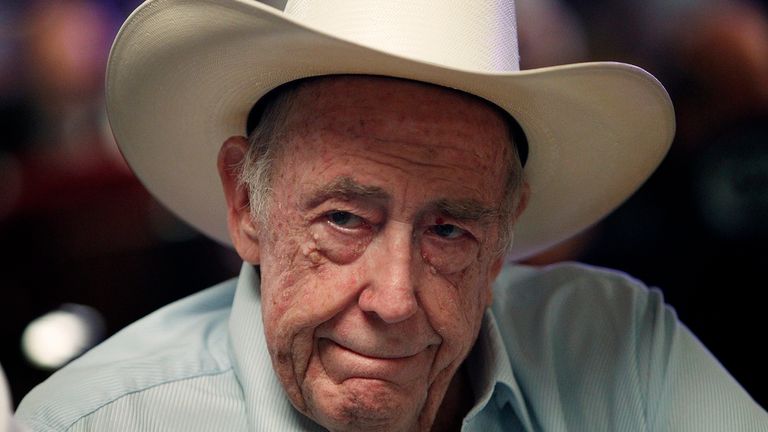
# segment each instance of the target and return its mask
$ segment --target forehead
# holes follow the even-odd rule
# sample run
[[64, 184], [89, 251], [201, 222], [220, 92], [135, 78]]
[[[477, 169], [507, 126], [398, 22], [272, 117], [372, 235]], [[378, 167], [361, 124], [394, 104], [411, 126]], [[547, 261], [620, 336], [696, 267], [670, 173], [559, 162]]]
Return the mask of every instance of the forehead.
[[342, 114], [349, 116], [352, 109], [356, 116], [365, 117], [390, 116], [394, 113], [396, 118], [413, 122], [421, 121], [425, 123], [447, 121], [459, 124], [477, 124], [490, 125], [506, 133], [506, 119], [488, 102], [460, 91], [425, 83], [395, 78], [351, 75], [322, 77], [311, 79], [300, 85], [291, 112], [296, 117], [311, 111], [313, 116], [343, 120]]
[[453, 112], [448, 106], [453, 106], [458, 110], [468, 109], [482, 113], [490, 114], [495, 112], [490, 103], [476, 96], [457, 90], [432, 84], [398, 78], [362, 75], [339, 75], [310, 78], [300, 82], [298, 86], [301, 95], [314, 103], [323, 103], [336, 102], [340, 105], [357, 104], [369, 102], [372, 106], [390, 106], [395, 104], [402, 108], [400, 104], [408, 100], [419, 98], [421, 106], [425, 108], [436, 105], [446, 105], [446, 109]]
[[299, 87], [291, 100], [282, 129], [288, 145], [286, 158], [282, 159], [281, 170], [306, 170], [310, 161], [317, 177], [338, 176], [350, 177], [372, 184], [381, 183], [384, 176], [394, 185], [398, 179], [419, 178], [436, 187], [456, 192], [488, 189], [483, 194], [487, 201], [496, 200], [510, 162], [510, 141], [505, 117], [483, 100], [460, 92], [432, 85], [397, 79], [362, 76], [342, 76], [315, 79]]
[[420, 138], [425, 149], [437, 145], [453, 146], [470, 150], [479, 156], [508, 157], [511, 144], [508, 129], [507, 118], [489, 103], [479, 98], [459, 91], [424, 83], [392, 78], [368, 76], [332, 76], [312, 79], [301, 85], [296, 92], [283, 126], [286, 131], [305, 133], [320, 130], [337, 130], [348, 134], [363, 133], [374, 136], [381, 134], [392, 140], [412, 141]]

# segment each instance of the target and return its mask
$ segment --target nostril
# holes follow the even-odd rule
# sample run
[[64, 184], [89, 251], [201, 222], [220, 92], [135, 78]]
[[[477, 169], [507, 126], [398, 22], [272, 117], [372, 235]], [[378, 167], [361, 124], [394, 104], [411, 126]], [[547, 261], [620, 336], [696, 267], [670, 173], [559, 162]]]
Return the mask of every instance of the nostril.
[[362, 292], [357, 300], [362, 311], [375, 314], [383, 321], [387, 323], [395, 323], [406, 320], [415, 314], [418, 308], [416, 299], [412, 290], [397, 290], [393, 292], [381, 287], [369, 287]]

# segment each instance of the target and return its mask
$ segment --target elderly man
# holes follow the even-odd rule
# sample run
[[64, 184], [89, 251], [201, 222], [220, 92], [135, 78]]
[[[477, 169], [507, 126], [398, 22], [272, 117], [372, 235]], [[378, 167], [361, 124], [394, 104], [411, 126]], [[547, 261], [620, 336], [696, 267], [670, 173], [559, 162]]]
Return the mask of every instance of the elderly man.
[[107, 89], [110, 117], [117, 140], [133, 169], [158, 198], [200, 230], [233, 246], [245, 262], [240, 277], [169, 306], [137, 322], [52, 377], [26, 397], [19, 417], [34, 430], [184, 431], [245, 430], [526, 430], [755, 430], [768, 428], [768, 417], [665, 307], [659, 294], [620, 274], [574, 265], [537, 269], [505, 265], [506, 257], [521, 258], [576, 233], [613, 209], [649, 175], [668, 148], [673, 129], [672, 111], [663, 88], [645, 72], [629, 65], [600, 63], [518, 72], [513, 7], [510, 1], [290, 1], [284, 14], [252, 2], [229, 0], [150, 0], [127, 20], [112, 49]]

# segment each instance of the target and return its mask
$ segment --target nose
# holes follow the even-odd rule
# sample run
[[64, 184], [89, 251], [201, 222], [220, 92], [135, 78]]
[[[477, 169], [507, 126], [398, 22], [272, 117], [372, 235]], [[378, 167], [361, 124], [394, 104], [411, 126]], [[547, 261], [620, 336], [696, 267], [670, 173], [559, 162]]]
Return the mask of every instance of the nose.
[[416, 296], [416, 270], [414, 260], [414, 247], [412, 241], [412, 232], [409, 225], [404, 224], [390, 226], [380, 234], [378, 245], [374, 248], [369, 248], [369, 252], [373, 252], [368, 258], [368, 282], [358, 298], [359, 307], [364, 311], [376, 314], [383, 321], [390, 324], [405, 321], [416, 313], [419, 307]]

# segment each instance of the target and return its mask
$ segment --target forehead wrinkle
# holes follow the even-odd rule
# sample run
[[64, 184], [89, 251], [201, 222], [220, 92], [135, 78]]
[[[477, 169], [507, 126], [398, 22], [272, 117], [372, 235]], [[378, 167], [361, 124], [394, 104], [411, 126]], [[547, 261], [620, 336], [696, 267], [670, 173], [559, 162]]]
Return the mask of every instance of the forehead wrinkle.
[[329, 199], [334, 198], [345, 200], [363, 199], [367, 200], [386, 201], [390, 200], [390, 195], [383, 189], [376, 186], [364, 185], [357, 182], [349, 176], [341, 176], [335, 178], [330, 182], [315, 188], [302, 195], [302, 207], [307, 208], [312, 208]]
[[[404, 146], [411, 149], [421, 150], [422, 154], [428, 153], [433, 155], [436, 151], [445, 150], [456, 152], [463, 154], [470, 154], [481, 159], [480, 146], [474, 145], [468, 145], [469, 140], [455, 139], [434, 139], [426, 144], [422, 141], [410, 140], [406, 138], [385, 138], [377, 136], [372, 136], [369, 138], [378, 143], [385, 144], [394, 144], [395, 148]], [[364, 138], [366, 135], [356, 134], [347, 134], [353, 138]], [[380, 148], [377, 147], [376, 150], [381, 151], [387, 149], [388, 145]], [[390, 154], [388, 151], [382, 153]], [[395, 155], [395, 151], [391, 154]]]
[[490, 221], [497, 220], [501, 216], [499, 208], [488, 207], [476, 199], [453, 199], [443, 198], [432, 202], [430, 207], [440, 213], [457, 220], [473, 222], [476, 221], [485, 223]]
[[[380, 148], [374, 149], [372, 153], [376, 153], [387, 158], [395, 159], [397, 161], [401, 161], [406, 164], [421, 168], [447, 168], [463, 170], [467, 169], [466, 163], [462, 162], [450, 164], [444, 163], [436, 163], [436, 159], [434, 155], [435, 150], [439, 150], [439, 148], [425, 148], [421, 146], [424, 150], [424, 161], [420, 161], [415, 158], [408, 155], [404, 155], [393, 150], [388, 151], [384, 148]], [[368, 158], [376, 159], [378, 163], [404, 170], [403, 166], [392, 162], [385, 162], [371, 156]], [[393, 141], [377, 140], [385, 143]], [[451, 148], [447, 146], [443, 148]], [[426, 154], [428, 152], [430, 157]]]
[[[479, 159], [486, 158], [492, 159], [491, 149], [486, 155], [481, 152], [483, 145], [471, 144], [473, 136], [467, 135], [465, 140], [459, 135], [463, 131], [457, 131], [449, 136], [440, 138], [434, 133], [426, 134], [434, 138], [427, 142], [410, 139], [408, 135], [389, 138], [372, 131], [363, 131], [360, 124], [350, 126], [346, 125], [327, 125], [323, 128], [323, 132], [342, 137], [351, 141], [360, 143], [365, 149], [389, 155], [395, 156], [404, 160], [411, 160], [401, 156], [398, 150], [403, 147], [412, 149], [416, 152], [423, 155], [429, 154], [431, 159], [435, 152], [444, 150], [471, 155]], [[507, 145], [502, 143], [501, 148], [502, 152], [506, 150]], [[433, 125], [434, 121], [424, 121], [424, 124]], [[368, 126], [373, 122], [360, 120]], [[487, 139], [494, 141], [493, 136]], [[381, 144], [381, 146], [373, 146], [373, 144]]]

